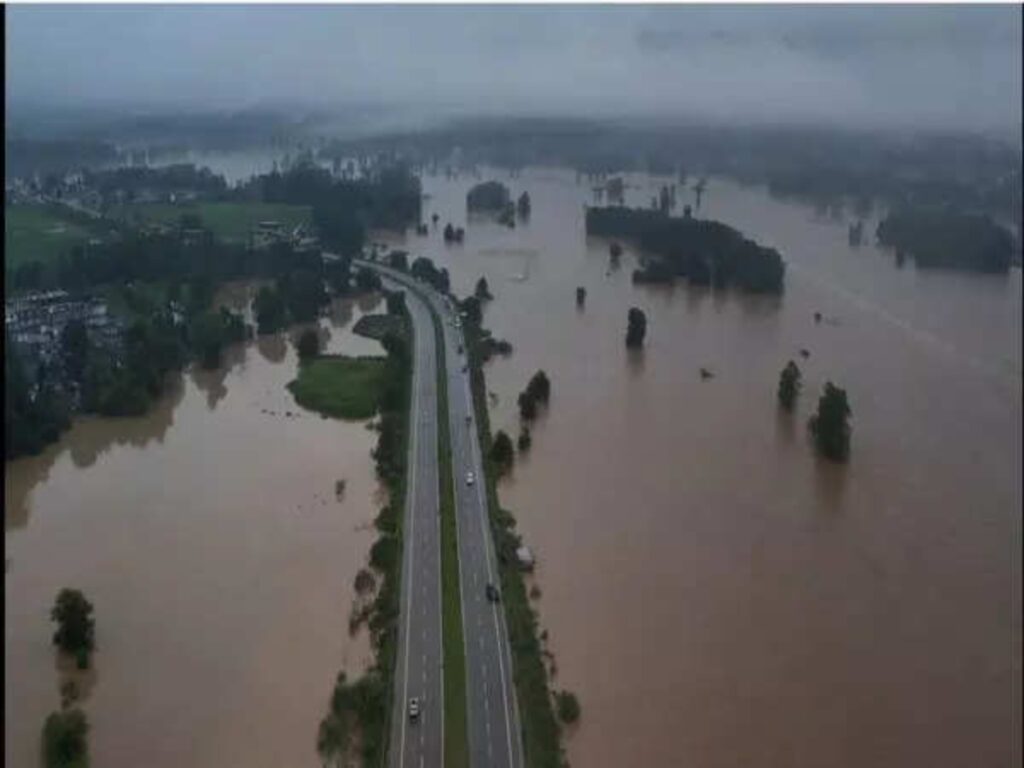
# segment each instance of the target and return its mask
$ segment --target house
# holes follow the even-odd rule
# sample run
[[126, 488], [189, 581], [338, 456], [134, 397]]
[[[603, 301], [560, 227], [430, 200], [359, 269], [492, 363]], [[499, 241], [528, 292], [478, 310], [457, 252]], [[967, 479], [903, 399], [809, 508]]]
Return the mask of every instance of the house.
[[516, 551], [516, 555], [518, 563], [521, 569], [526, 570], [533, 570], [535, 563], [535, 559], [532, 552], [528, 546], [522, 545]]

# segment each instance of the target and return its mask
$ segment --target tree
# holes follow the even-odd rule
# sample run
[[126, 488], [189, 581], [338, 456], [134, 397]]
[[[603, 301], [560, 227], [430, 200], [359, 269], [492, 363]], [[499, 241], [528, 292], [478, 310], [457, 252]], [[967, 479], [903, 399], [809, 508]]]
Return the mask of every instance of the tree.
[[189, 338], [192, 348], [196, 350], [203, 368], [211, 370], [220, 367], [222, 350], [225, 339], [223, 322], [217, 314], [210, 312], [204, 312], [194, 319], [189, 328]]
[[531, 213], [531, 201], [528, 192], [524, 191], [518, 199], [517, 204], [518, 215], [522, 218], [528, 218]]
[[386, 294], [386, 301], [387, 313], [390, 315], [401, 315], [406, 306], [405, 291], [388, 291]]
[[851, 428], [849, 424], [850, 410], [845, 390], [834, 386], [830, 381], [825, 384], [823, 393], [819, 400], [817, 413], [810, 419], [809, 426], [814, 437], [817, 449], [825, 457], [835, 461], [845, 461], [849, 454]]
[[481, 277], [477, 282], [474, 295], [481, 301], [493, 299], [493, 295], [490, 293], [488, 284], [485, 277]]
[[298, 355], [301, 360], [308, 360], [316, 357], [319, 353], [320, 344], [318, 335], [316, 331], [312, 329], [307, 329], [301, 334], [297, 345]]
[[389, 266], [394, 269], [405, 272], [408, 271], [408, 255], [406, 251], [394, 250], [389, 254], [388, 259]]
[[534, 375], [529, 382], [525, 391], [539, 403], [547, 404], [549, 402], [551, 386], [548, 378], [543, 370], [539, 370]]
[[559, 719], [566, 724], [571, 724], [575, 722], [579, 719], [581, 712], [579, 703], [575, 695], [567, 691], [561, 691], [555, 694], [556, 702], [556, 707]]
[[61, 354], [64, 366], [69, 376], [76, 381], [81, 381], [84, 373], [90, 346], [86, 326], [82, 320], [72, 320], [65, 325], [61, 332], [60, 340], [61, 344]]
[[469, 296], [461, 302], [461, 309], [465, 314], [467, 323], [478, 326], [482, 319], [482, 315], [480, 301], [474, 296]]
[[87, 744], [86, 740], [89, 728], [86, 716], [80, 709], [75, 708], [66, 711], [51, 713], [46, 719], [43, 730], [43, 763], [46, 768], [87, 768], [88, 764]]
[[446, 224], [446, 225], [443, 231], [443, 238], [445, 242], [451, 242], [456, 239], [455, 235], [455, 231], [450, 222]]
[[513, 462], [514, 458], [514, 447], [509, 435], [502, 430], [498, 430], [494, 437], [490, 452], [490, 458], [502, 471], [506, 470]]
[[88, 654], [94, 649], [94, 637], [95, 623], [92, 617], [93, 607], [80, 590], [65, 588], [59, 592], [51, 612], [51, 620], [57, 622], [58, 628], [53, 637], [53, 641], [63, 652], [73, 654], [78, 658], [80, 668], [86, 668], [88, 664]]
[[791, 359], [780, 374], [780, 378], [778, 388], [778, 400], [782, 408], [788, 411], [792, 411], [801, 386], [801, 372], [795, 363]]
[[260, 289], [253, 303], [253, 308], [257, 321], [257, 332], [262, 335], [275, 333], [285, 325], [285, 306], [279, 292], [273, 288], [265, 286]]
[[583, 307], [585, 303], [586, 297], [586, 290], [583, 286], [576, 287], [576, 307]]
[[382, 282], [380, 276], [375, 270], [363, 267], [356, 273], [355, 282], [357, 290], [364, 292], [379, 290], [382, 288]]
[[529, 450], [532, 444], [532, 439], [530, 431], [526, 426], [523, 426], [518, 437], [517, 444], [518, 449], [521, 453]]
[[525, 421], [532, 421], [537, 416], [537, 405], [535, 399], [531, 397], [528, 393], [524, 391], [518, 396], [518, 403], [521, 418]]
[[641, 310], [635, 307], [629, 309], [628, 316], [628, 321], [626, 337], [626, 344], [627, 348], [639, 348], [643, 346], [646, 330], [646, 314]]

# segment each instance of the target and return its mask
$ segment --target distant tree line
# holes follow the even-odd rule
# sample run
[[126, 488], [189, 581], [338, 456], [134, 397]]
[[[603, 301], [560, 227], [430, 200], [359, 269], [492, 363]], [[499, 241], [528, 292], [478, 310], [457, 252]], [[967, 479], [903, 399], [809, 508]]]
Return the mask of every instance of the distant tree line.
[[902, 208], [891, 212], [877, 226], [877, 237], [880, 244], [910, 254], [920, 268], [949, 268], [985, 272], [1007, 272], [1013, 258], [1014, 239], [1012, 234], [987, 216], [962, 213], [947, 209]]
[[628, 238], [634, 241], [643, 249], [656, 255], [664, 263], [652, 262], [633, 279], [637, 282], [664, 280], [676, 276], [686, 277], [696, 285], [711, 285], [722, 288], [734, 286], [749, 292], [780, 293], [783, 288], [784, 264], [778, 252], [747, 239], [731, 227], [716, 221], [691, 218], [672, 218], [655, 211], [612, 206], [587, 208], [586, 227], [588, 235]]

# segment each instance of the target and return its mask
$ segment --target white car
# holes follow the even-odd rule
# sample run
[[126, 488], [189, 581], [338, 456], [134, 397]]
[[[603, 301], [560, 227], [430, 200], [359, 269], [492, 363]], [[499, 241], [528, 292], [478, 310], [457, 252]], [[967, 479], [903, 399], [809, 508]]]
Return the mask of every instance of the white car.
[[474, 473], [471, 471], [466, 474], [466, 484], [470, 486], [474, 485], [475, 476], [474, 478]]

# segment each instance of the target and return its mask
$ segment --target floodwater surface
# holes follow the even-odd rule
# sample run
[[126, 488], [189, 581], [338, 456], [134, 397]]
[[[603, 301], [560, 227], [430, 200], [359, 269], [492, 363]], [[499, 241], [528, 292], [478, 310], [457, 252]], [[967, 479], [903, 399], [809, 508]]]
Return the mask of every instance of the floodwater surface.
[[[539, 612], [557, 663], [554, 686], [578, 693], [583, 719], [567, 736], [568, 756], [576, 766], [669, 765], [813, 768], [879, 766], [1020, 766], [1021, 592], [1021, 277], [918, 271], [875, 247], [849, 248], [845, 221], [820, 217], [809, 206], [773, 199], [762, 189], [711, 178], [697, 215], [719, 219], [781, 252], [788, 265], [783, 297], [756, 297], [691, 288], [631, 285], [637, 254], [628, 247], [618, 270], [609, 265], [608, 241], [585, 236], [583, 205], [594, 201], [590, 185], [569, 171], [533, 168], [512, 179], [504, 172], [482, 172], [532, 196], [532, 219], [510, 230], [484, 218], [466, 218], [465, 193], [477, 178], [424, 177], [425, 217], [441, 216], [428, 235], [390, 239], [449, 268], [455, 292], [465, 296], [483, 275], [496, 298], [485, 310], [485, 325], [515, 346], [512, 356], [488, 364], [492, 428], [519, 433], [516, 397], [536, 370], [545, 369], [552, 383], [551, 406], [533, 427], [533, 446], [499, 491], [538, 557]], [[852, 411], [852, 457], [845, 467], [817, 459], [805, 426], [827, 379], [847, 389]], [[792, 358], [805, 378], [795, 414], [780, 415], [775, 401], [779, 372]], [[633, 305], [648, 313], [647, 346], [633, 356], [624, 347], [627, 310]], [[626, 203], [646, 206], [664, 180], [631, 174]], [[465, 245], [445, 246], [440, 232], [447, 221], [466, 228]], [[575, 307], [575, 287], [587, 289], [585, 308]], [[679, 204], [694, 203], [692, 191], [680, 189]]]
[[[221, 370], [186, 372], [146, 417], [129, 419], [84, 418], [43, 454], [6, 465], [5, 756], [9, 766], [38, 766], [41, 728], [46, 715], [59, 707], [59, 689], [67, 670], [58, 670], [48, 612], [60, 587], [80, 588], [95, 606], [97, 646], [93, 672], [82, 682], [92, 764], [109, 767], [319, 766], [315, 740], [338, 670], [357, 675], [371, 658], [365, 632], [350, 638], [347, 625], [356, 571], [365, 564], [380, 493], [370, 454], [377, 435], [365, 423], [324, 419], [297, 406], [285, 386], [297, 373], [293, 334], [278, 334], [228, 349]], [[362, 313], [381, 308], [379, 295], [335, 302], [320, 328], [328, 352], [383, 354], [379, 343], [351, 335], [351, 325]], [[241, 309], [254, 287], [234, 286], [221, 295], [224, 303]], [[339, 498], [334, 483], [347, 480]]]

